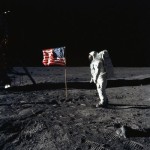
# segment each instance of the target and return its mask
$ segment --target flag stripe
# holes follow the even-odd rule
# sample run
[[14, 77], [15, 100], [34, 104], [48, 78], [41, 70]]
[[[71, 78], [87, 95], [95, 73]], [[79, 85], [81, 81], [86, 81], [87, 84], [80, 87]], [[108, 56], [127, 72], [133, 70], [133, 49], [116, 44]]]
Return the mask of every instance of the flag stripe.
[[66, 62], [65, 60], [64, 53], [65, 47], [58, 47], [60, 48], [55, 48], [51, 49], [53, 48], [43, 50], [43, 60], [42, 62], [45, 66], [56, 65], [64, 66]]

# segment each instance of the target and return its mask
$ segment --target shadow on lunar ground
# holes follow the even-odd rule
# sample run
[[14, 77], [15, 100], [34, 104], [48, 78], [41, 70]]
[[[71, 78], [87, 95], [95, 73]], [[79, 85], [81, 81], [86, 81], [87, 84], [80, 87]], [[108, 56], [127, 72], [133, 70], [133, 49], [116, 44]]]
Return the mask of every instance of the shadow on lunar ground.
[[[8, 89], [8, 90], [15, 91], [27, 91], [42, 90], [53, 89], [51, 90], [58, 89], [64, 89], [65, 87], [65, 83], [59, 82], [60, 83], [48, 82], [46, 83], [39, 83], [35, 85], [31, 84], [33, 85], [16, 86], [14, 86]], [[107, 88], [116, 87], [129, 86], [133, 86], [146, 85], [150, 84], [150, 78], [145, 78], [147, 79], [135, 80], [127, 80], [123, 79], [113, 80], [109, 80], [108, 83]], [[95, 84], [87, 82], [67, 82], [67, 88], [84, 89], [95, 89]]]
[[133, 108], [138, 109], [150, 109], [150, 106], [144, 105], [132, 105], [118, 104], [109, 104], [109, 107], [107, 108], [112, 109], [129, 109]]
[[139, 128], [135, 129], [129, 126], [122, 126], [116, 130], [117, 134], [121, 137], [122, 136], [126, 138], [135, 137], [150, 137], [150, 128], [145, 129], [141, 129]]

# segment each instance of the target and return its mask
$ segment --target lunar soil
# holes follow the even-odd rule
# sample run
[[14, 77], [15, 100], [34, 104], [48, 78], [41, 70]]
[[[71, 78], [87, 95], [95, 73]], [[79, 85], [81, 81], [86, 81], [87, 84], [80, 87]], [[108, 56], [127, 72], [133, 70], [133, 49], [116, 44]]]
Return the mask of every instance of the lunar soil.
[[65, 86], [64, 79], [65, 79], [64, 70], [66, 68], [60, 67], [27, 67], [36, 84], [35, 86], [27, 75], [23, 74], [22, 68], [16, 67], [10, 75], [12, 79], [12, 86], [8, 89], [0, 88], [0, 149], [3, 150], [149, 150], [150, 148], [150, 79], [150, 68], [115, 68], [115, 77], [108, 80], [108, 85], [106, 90], [109, 100], [109, 104], [107, 108], [95, 108], [94, 106], [99, 100], [95, 85], [89, 83], [90, 79], [90, 71], [88, 67], [81, 67], [79, 68], [75, 67], [67, 68], [67, 86]]

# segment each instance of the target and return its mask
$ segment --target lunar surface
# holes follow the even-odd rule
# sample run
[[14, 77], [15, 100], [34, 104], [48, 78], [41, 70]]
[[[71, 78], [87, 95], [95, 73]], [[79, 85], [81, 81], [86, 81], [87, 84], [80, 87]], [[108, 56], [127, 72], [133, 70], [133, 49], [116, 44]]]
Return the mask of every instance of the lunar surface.
[[[0, 92], [0, 149], [3, 150], [149, 150], [150, 148], [150, 72], [150, 68], [114, 68], [115, 76], [109, 79], [106, 91], [109, 99], [109, 104], [107, 108], [95, 108], [94, 106], [99, 100], [95, 85], [93, 83], [89, 83], [90, 79], [90, 71], [89, 67], [26, 67], [36, 84], [33, 83], [30, 77], [26, 75], [24, 69], [21, 67], [14, 67], [9, 75], [12, 80], [11, 88], [5, 89], [1, 87]], [[66, 79], [67, 84], [64, 83]]]

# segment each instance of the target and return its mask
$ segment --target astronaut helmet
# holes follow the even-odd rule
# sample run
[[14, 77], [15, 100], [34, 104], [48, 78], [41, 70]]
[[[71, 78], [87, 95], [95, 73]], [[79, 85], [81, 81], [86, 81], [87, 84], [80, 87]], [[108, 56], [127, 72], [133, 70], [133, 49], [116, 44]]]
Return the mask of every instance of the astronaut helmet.
[[89, 54], [89, 60], [91, 61], [96, 57], [98, 53], [95, 51], [91, 51]]

